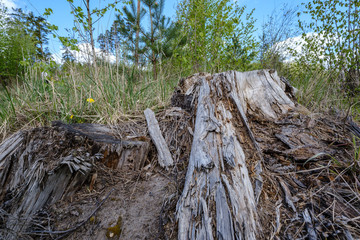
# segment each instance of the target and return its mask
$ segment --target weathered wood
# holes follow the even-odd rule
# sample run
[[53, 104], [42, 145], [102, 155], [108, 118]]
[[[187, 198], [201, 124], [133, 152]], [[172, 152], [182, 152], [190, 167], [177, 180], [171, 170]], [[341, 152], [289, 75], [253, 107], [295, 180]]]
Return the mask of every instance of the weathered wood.
[[[301, 106], [292, 102], [295, 92], [287, 82], [279, 79], [274, 71], [265, 70], [242, 73], [232, 71], [218, 74], [197, 74], [181, 81], [172, 99], [173, 104], [183, 109], [171, 108], [160, 114], [160, 126], [171, 150], [177, 165], [166, 175], [167, 179], [176, 179], [177, 187], [165, 203], [161, 211], [162, 219], [160, 224], [166, 232], [165, 238], [172, 239], [177, 229], [178, 239], [259, 239], [306, 238], [313, 239], [334, 237], [341, 239], [354, 239], [360, 236], [359, 204], [356, 189], [360, 186], [356, 173], [358, 165], [355, 159], [358, 142], [353, 143], [353, 134], [359, 136], [359, 128], [355, 123], [330, 117], [315, 117], [307, 111], [300, 111]], [[110, 187], [102, 175], [105, 168], [98, 166], [94, 174], [94, 165], [101, 162], [114, 169], [139, 170], [151, 169], [152, 163], [143, 169], [148, 153], [150, 139], [144, 136], [133, 136], [134, 129], [120, 133], [115, 126], [110, 127], [96, 124], [67, 124], [55, 121], [52, 127], [35, 129], [17, 133], [0, 144], [0, 239], [23, 239], [25, 234], [46, 234], [45, 238], [55, 238], [76, 230], [80, 226], [85, 225], [75, 238], [87, 239], [91, 236], [102, 236], [98, 229], [105, 229], [107, 225], [90, 227], [84, 223], [94, 212], [86, 214], [77, 225], [68, 227], [63, 225], [57, 230], [56, 224], [40, 222], [40, 213], [59, 214], [61, 221], [71, 222], [82, 215], [62, 217], [65, 210], [59, 211], [65, 201], [51, 211], [53, 202], [73, 196], [76, 201], [81, 194], [77, 190], [85, 183], [96, 190]], [[134, 199], [136, 189], [143, 189], [137, 180], [130, 201], [151, 203], [155, 192], [160, 190], [145, 192]], [[176, 200], [176, 191], [184, 187], [176, 208], [176, 219], [172, 218]], [[107, 208], [111, 212], [98, 221], [103, 223], [115, 211], [112, 202]], [[94, 202], [80, 203], [70, 203], [87, 207], [81, 209], [94, 209]], [[123, 180], [141, 179], [144, 172], [135, 171], [132, 177]], [[144, 119], [141, 123], [144, 135], [146, 123]], [[99, 201], [91, 192], [92, 201]], [[184, 180], [186, 165], [189, 158], [187, 173]], [[150, 185], [160, 182], [155, 178]], [[117, 189], [124, 189], [121, 182]], [[146, 172], [144, 180], [151, 175]], [[192, 138], [191, 154], [189, 144]]]
[[12, 157], [11, 158], [18, 149], [21, 148], [24, 140], [24, 133], [20, 131], [10, 137], [3, 142], [0, 149], [0, 159], [2, 159], [2, 161], [0, 161], [0, 169], [1, 173], [0, 178], [0, 182], [2, 187], [0, 189], [0, 199], [3, 199], [5, 192], [6, 194], [6, 190], [4, 187], [6, 184], [9, 173], [10, 175]]
[[37, 128], [27, 131], [18, 132], [6, 140], [0, 146], [0, 181], [2, 185], [0, 189], [0, 202], [4, 202], [1, 207], [0, 216], [4, 223], [4, 229], [0, 233], [0, 239], [19, 239], [31, 224], [36, 212], [46, 205], [50, 205], [62, 198], [70, 197], [77, 190], [81, 187], [88, 178], [95, 163], [101, 161], [110, 166], [116, 168], [124, 167], [135, 170], [143, 167], [147, 154], [149, 142], [135, 141], [123, 141], [115, 138], [111, 130], [105, 126], [88, 124], [82, 125], [68, 125], [61, 122], [54, 122], [52, 127]]
[[350, 117], [347, 117], [346, 122], [347, 127], [353, 134], [359, 138], [360, 138], [360, 127], [355, 123], [354, 123]]
[[107, 166], [114, 169], [135, 170], [139, 170], [144, 166], [150, 144], [148, 138], [144, 136], [137, 136], [130, 140], [124, 140], [116, 138], [116, 125], [111, 128], [105, 125], [95, 124], [73, 124], [71, 125], [65, 124], [60, 121], [56, 121], [51, 124], [84, 137], [92, 140], [97, 144], [100, 149], [98, 150], [103, 156], [100, 160]]
[[284, 181], [280, 178], [278, 178], [278, 180], [282, 189], [284, 194], [284, 198], [285, 202], [288, 206], [289, 207], [296, 213], [297, 211], [294, 204], [292, 200], [292, 197], [289, 189]]
[[[280, 115], [293, 108], [294, 104], [289, 98], [284, 91], [285, 86], [274, 72], [265, 70], [243, 73], [231, 71], [224, 73], [211, 75], [207, 74], [197, 74], [183, 81], [180, 87], [180, 93], [189, 96], [193, 96], [192, 107], [196, 112], [193, 143], [183, 192], [177, 204], [178, 232], [178, 239], [256, 239], [261, 232], [258, 222], [256, 203], [261, 193], [262, 186], [261, 169], [262, 155], [261, 150], [252, 132], [251, 127], [246, 115], [260, 114], [265, 119], [275, 120]], [[244, 152], [244, 140], [239, 139], [239, 134], [246, 136], [251, 140], [246, 144], [253, 147], [258, 156], [258, 161], [255, 165], [255, 193], [250, 179], [246, 156]], [[242, 127], [236, 123], [237, 116], [241, 121]]]
[[155, 115], [151, 109], [146, 109], [144, 112], [145, 117], [147, 122], [149, 133], [152, 140], [155, 145], [158, 152], [158, 161], [161, 167], [167, 168], [173, 165], [173, 160], [170, 152], [164, 138], [161, 133], [158, 122], [155, 117]]
[[308, 234], [308, 239], [311, 240], [316, 240], [317, 238], [316, 231], [315, 233], [314, 227], [312, 223], [312, 219], [309, 212], [307, 208], [306, 208], [303, 213], [302, 215], [303, 215], [304, 220]]

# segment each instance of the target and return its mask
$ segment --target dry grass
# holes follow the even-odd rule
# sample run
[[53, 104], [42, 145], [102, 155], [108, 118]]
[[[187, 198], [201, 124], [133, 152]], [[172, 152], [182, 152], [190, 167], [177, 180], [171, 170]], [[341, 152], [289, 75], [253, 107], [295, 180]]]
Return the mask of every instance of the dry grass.
[[[98, 74], [96, 75], [92, 65], [69, 64], [52, 67], [42, 64], [28, 68], [23, 78], [13, 82], [10, 86], [0, 88], [0, 141], [10, 134], [20, 129], [38, 126], [48, 125], [52, 121], [57, 120], [80, 123], [87, 122], [113, 124], [126, 120], [136, 118], [143, 115], [142, 111], [148, 107], [154, 110], [162, 109], [169, 104], [169, 100], [179, 79], [187, 75], [169, 64], [164, 64], [160, 67], [158, 80], [153, 80], [151, 70], [136, 71], [132, 68], [123, 64], [117, 65], [102, 62], [98, 64]], [[293, 63], [291, 64], [283, 64], [279, 74], [287, 77], [298, 90], [298, 101], [313, 112], [342, 111], [344, 115], [352, 115], [356, 121], [360, 121], [360, 94], [353, 96], [346, 94], [337, 75], [318, 66], [314, 66], [301, 63]], [[41, 73], [45, 69], [49, 74], [45, 82], [41, 77]], [[87, 99], [95, 100], [90, 103]]]
[[360, 94], [351, 94], [347, 91], [345, 86], [337, 72], [322, 68], [323, 67], [306, 64], [302, 62], [296, 62], [289, 64], [285, 64], [281, 70], [280, 75], [286, 76], [290, 81], [298, 90], [297, 96], [298, 102], [305, 106], [312, 112], [331, 112], [336, 114], [351, 115], [356, 121], [360, 122]]
[[162, 69], [157, 80], [152, 79], [151, 71], [136, 71], [124, 65], [119, 66], [103, 63], [98, 66], [98, 76], [93, 72], [90, 66], [75, 64], [65, 65], [66, 69], [50, 71], [46, 81], [41, 78], [41, 68], [29, 68], [23, 79], [1, 90], [0, 101], [0, 141], [11, 133], [23, 128], [47, 125], [54, 120], [59, 120], [78, 123], [89, 122], [111, 124], [141, 115], [145, 108], [159, 109], [163, 108], [168, 104], [175, 85], [180, 78], [179, 74], [164, 70], [169, 68]]

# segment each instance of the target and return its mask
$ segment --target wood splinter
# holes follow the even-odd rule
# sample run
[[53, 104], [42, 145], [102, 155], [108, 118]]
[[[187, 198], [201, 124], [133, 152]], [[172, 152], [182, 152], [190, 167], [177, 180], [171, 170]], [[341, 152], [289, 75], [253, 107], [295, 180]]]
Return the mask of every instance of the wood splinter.
[[151, 109], [147, 108], [144, 112], [148, 127], [150, 136], [158, 152], [158, 160], [161, 167], [167, 168], [173, 165], [173, 160], [170, 152], [164, 138], [161, 133], [158, 122], [155, 117], [154, 113]]

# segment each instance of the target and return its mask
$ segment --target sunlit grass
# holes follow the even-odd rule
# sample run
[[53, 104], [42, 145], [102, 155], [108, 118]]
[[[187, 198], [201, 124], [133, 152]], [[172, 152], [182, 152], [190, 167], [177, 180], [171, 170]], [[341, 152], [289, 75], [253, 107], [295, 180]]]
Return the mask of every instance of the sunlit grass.
[[[92, 65], [69, 64], [62, 66], [66, 69], [59, 69], [50, 75], [47, 80], [41, 79], [41, 69], [34, 67], [28, 68], [23, 78], [13, 82], [8, 86], [3, 85], [0, 89], [0, 140], [12, 133], [20, 129], [31, 127], [48, 125], [55, 120], [60, 120], [70, 123], [83, 123], [87, 122], [109, 124], [115, 124], [128, 119], [142, 116], [145, 109], [150, 108], [156, 110], [164, 108], [168, 105], [175, 86], [181, 77], [186, 77], [186, 74], [174, 69], [171, 64], [162, 66], [159, 70], [158, 79], [153, 79], [151, 71], [145, 69], [138, 71], [130, 67], [123, 65], [118, 66], [103, 62], [98, 64], [98, 73], [96, 77]], [[284, 65], [279, 74], [287, 77], [298, 90], [298, 101], [312, 111], [321, 112], [332, 110], [340, 110], [354, 116], [356, 121], [360, 121], [360, 95], [351, 98], [347, 97], [338, 80], [332, 72], [300, 64]]]
[[159, 109], [165, 107], [169, 102], [172, 92], [180, 77], [179, 75], [163, 70], [157, 80], [152, 79], [151, 71], [139, 71], [123, 66], [116, 66], [106, 63], [98, 65], [99, 72], [96, 78], [90, 66], [69, 65], [66, 74], [55, 74], [49, 77], [47, 81], [41, 79], [41, 73], [39, 69], [28, 69], [24, 79], [18, 81], [10, 86], [1, 89], [0, 102], [0, 141], [10, 133], [25, 127], [49, 125], [51, 121], [58, 120], [80, 123], [88, 122], [110, 124], [114, 124], [134, 116], [142, 115], [143, 110], [147, 108]]
[[324, 69], [318, 66], [313, 66], [302, 63], [292, 63], [285, 66], [282, 75], [285, 75], [298, 90], [297, 96], [298, 102], [306, 107], [311, 111], [316, 112], [324, 112], [333, 111], [337, 112], [341, 111], [343, 115], [352, 115], [358, 122], [360, 119], [360, 104], [356, 104], [360, 99], [359, 95], [350, 96], [346, 90], [345, 90], [338, 73], [335, 72], [330, 69]]

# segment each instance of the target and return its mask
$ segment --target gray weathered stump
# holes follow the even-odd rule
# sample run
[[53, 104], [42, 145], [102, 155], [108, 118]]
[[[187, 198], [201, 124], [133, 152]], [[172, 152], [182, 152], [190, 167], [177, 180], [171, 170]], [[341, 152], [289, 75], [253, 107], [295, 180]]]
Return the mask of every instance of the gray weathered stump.
[[143, 167], [146, 159], [149, 146], [149, 141], [124, 141], [114, 138], [113, 130], [105, 126], [94, 124], [68, 125], [61, 122], [54, 122], [52, 127], [35, 128], [31, 130], [18, 132], [3, 142], [0, 146], [0, 202], [3, 203], [0, 209], [0, 224], [5, 227], [0, 230], [0, 239], [21, 239], [24, 233], [29, 233], [38, 210], [63, 198], [71, 197], [74, 192], [79, 189], [88, 178], [96, 162], [101, 161], [110, 167], [137, 170]]
[[[251, 129], [251, 124], [248, 120], [247, 115], [259, 114], [266, 119], [274, 120], [280, 115], [285, 113], [295, 105], [285, 93], [285, 85], [274, 72], [266, 70], [242, 73], [233, 71], [213, 75], [205, 74], [197, 74], [181, 82], [177, 93], [193, 97], [191, 109], [194, 109], [195, 117], [194, 137], [184, 189], [177, 205], [178, 233], [178, 239], [256, 239], [261, 231], [258, 223], [256, 203], [260, 196], [262, 187], [261, 168], [262, 154]], [[254, 170], [255, 178], [253, 187], [247, 167], [247, 158], [244, 152], [244, 146], [251, 146], [257, 157], [257, 162]], [[241, 136], [248, 136], [245, 141]]]

